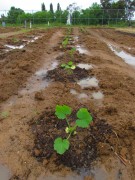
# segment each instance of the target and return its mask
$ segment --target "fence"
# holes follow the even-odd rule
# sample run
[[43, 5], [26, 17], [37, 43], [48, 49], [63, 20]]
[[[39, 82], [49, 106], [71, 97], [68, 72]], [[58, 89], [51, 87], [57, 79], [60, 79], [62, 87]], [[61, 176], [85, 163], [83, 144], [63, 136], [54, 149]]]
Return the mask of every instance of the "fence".
[[[112, 25], [110, 24], [117, 25], [121, 24], [125, 25], [126, 24], [135, 25], [135, 10], [120, 9], [91, 9], [88, 14], [81, 12], [77, 14], [76, 12], [72, 14], [71, 18], [70, 19], [71, 24], [76, 25]], [[60, 11], [62, 12], [58, 14], [56, 13], [52, 13], [45, 11], [34, 11], [36, 10], [23, 11], [26, 13], [23, 13], [23, 14], [15, 10], [9, 16], [9, 11], [7, 10], [0, 10], [0, 14], [1, 18], [0, 17], [1, 24], [3, 20], [4, 22], [5, 20], [6, 24], [15, 24], [22, 25], [27, 22], [27, 23], [31, 22], [33, 24], [48, 24], [48, 22], [52, 24], [66, 24], [67, 22], [68, 12]]]

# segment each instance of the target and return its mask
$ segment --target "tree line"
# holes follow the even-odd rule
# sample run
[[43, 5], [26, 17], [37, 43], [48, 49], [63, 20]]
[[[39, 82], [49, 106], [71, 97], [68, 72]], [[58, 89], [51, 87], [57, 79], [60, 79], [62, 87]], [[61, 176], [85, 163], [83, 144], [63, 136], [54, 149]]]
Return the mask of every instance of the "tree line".
[[100, 4], [96, 3], [93, 3], [90, 7], [85, 9], [81, 9], [74, 3], [69, 5], [66, 9], [67, 10], [62, 10], [60, 5], [58, 2], [57, 7], [58, 8], [54, 11], [53, 5], [51, 2], [49, 11], [46, 8], [45, 3], [41, 3], [41, 9], [40, 11], [28, 13], [23, 10], [19, 8], [11, 7], [6, 17], [2, 15], [1, 19], [9, 23], [24, 23], [24, 21], [30, 21], [33, 23], [37, 24], [48, 23], [48, 21], [51, 23], [61, 23], [66, 24], [68, 15], [70, 11], [70, 21], [71, 21], [73, 25], [77, 25], [81, 24], [86, 25], [90, 24], [94, 25], [103, 24], [108, 24], [108, 21], [112, 23], [114, 22], [115, 23], [119, 21], [131, 20], [134, 15], [135, 9], [135, 0], [120, 0], [116, 1], [108, 0], [100, 0]]

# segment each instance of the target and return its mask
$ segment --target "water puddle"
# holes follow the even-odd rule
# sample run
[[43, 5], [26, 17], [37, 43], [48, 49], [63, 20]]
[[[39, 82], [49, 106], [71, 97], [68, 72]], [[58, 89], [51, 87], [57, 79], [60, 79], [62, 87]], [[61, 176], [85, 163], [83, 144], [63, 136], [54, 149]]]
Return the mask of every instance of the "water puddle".
[[92, 93], [92, 97], [96, 100], [102, 100], [104, 97], [103, 93], [100, 91]]
[[74, 39], [77, 43], [79, 39], [79, 37], [78, 36], [74, 36]]
[[120, 57], [128, 64], [135, 66], [135, 56], [131, 56], [133, 55], [127, 53], [121, 49], [117, 47], [110, 44], [108, 44], [109, 48], [118, 56]]
[[[11, 49], [11, 50], [16, 49], [21, 49], [25, 47], [26, 45], [27, 44], [32, 43], [39, 39], [41, 36], [36, 36], [38, 37], [35, 37], [31, 40], [22, 40], [26, 43], [19, 46], [9, 45], [8, 44], [4, 45], [5, 47]], [[6, 53], [7, 52], [10, 50], [6, 49]]]
[[31, 93], [45, 89], [51, 82], [51, 80], [49, 80], [45, 79], [45, 75], [46, 76], [48, 71], [51, 70], [55, 69], [58, 65], [58, 63], [59, 62], [55, 61], [51, 64], [51, 66], [47, 68], [46, 66], [41, 69], [34, 74], [35, 75], [31, 77], [28, 82], [25, 88], [20, 91], [20, 92], [18, 93], [22, 95]]
[[80, 54], [83, 54], [90, 55], [89, 51], [85, 48], [79, 45], [77, 45], [76, 48], [77, 52], [78, 50]]
[[81, 86], [82, 89], [90, 87], [98, 87], [98, 83], [99, 81], [94, 77], [90, 78], [90, 77], [86, 78], [85, 78], [77, 82], [77, 84]]
[[25, 45], [16, 46], [12, 45], [7, 45], [6, 43], [5, 47], [12, 49], [21, 49], [25, 47]]
[[74, 89], [70, 89], [70, 93], [73, 95], [74, 95], [79, 99], [88, 99], [90, 97], [85, 93], [79, 93]]
[[78, 63], [80, 64], [76, 65], [82, 69], [84, 69], [88, 70], [93, 68], [93, 66], [89, 64]]
[[7, 167], [0, 164], [0, 180], [9, 180], [11, 177], [11, 173], [9, 169]]

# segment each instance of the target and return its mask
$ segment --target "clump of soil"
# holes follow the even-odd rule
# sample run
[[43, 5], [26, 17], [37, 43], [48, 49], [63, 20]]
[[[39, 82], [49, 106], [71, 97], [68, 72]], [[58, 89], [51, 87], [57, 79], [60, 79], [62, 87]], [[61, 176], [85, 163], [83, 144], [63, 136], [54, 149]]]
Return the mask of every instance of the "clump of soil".
[[[89, 128], [85, 129], [81, 128], [77, 128], [77, 134], [73, 136], [70, 137], [70, 149], [67, 151], [62, 155], [57, 154], [54, 150], [53, 147], [54, 140], [58, 137], [66, 138], [67, 136], [65, 129], [67, 126], [65, 121], [58, 120], [53, 111], [49, 110], [45, 112], [36, 119], [32, 120], [32, 124], [31, 122], [33, 132], [35, 136], [34, 145], [32, 153], [34, 157], [36, 157], [38, 161], [42, 162], [46, 160], [49, 161], [53, 162], [58, 166], [62, 164], [73, 169], [85, 167], [84, 168], [90, 167], [90, 165], [97, 157], [101, 155], [100, 145], [102, 144], [102, 147], [108, 145], [109, 149], [109, 150], [105, 148], [103, 154], [111, 153], [111, 147], [116, 139], [111, 126], [106, 123], [104, 119], [98, 119], [97, 117], [93, 116], [93, 122], [90, 126]], [[68, 117], [71, 123], [75, 122], [76, 118], [76, 111], [74, 111], [72, 116]]]
[[75, 70], [67, 70], [60, 67], [57, 68], [53, 70], [48, 71], [48, 73], [46, 77], [46, 78], [51, 79], [53, 79], [55, 81], [66, 82], [64, 81], [76, 82], [78, 80], [88, 77], [89, 75], [88, 71], [84, 69], [82, 69], [78, 67], [75, 68]]

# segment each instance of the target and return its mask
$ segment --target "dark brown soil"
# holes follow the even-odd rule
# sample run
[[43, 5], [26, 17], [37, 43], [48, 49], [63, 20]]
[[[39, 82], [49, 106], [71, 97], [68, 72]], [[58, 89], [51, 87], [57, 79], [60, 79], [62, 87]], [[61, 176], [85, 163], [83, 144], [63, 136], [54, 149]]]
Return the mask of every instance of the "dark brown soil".
[[[54, 152], [53, 145], [55, 138], [59, 137], [66, 138], [67, 134], [65, 133], [65, 129], [67, 125], [65, 121], [58, 120], [53, 111], [49, 111], [47, 110], [41, 115], [40, 115], [38, 119], [33, 119], [32, 130], [35, 136], [33, 154], [37, 159], [37, 160], [43, 162], [46, 158], [49, 162], [49, 159], [53, 157], [53, 161], [55, 162], [58, 167], [62, 164], [69, 167], [73, 169], [82, 168], [86, 168], [90, 167], [91, 163], [100, 155], [100, 144], [104, 145], [109, 147], [108, 153], [112, 153], [111, 145], [112, 146], [114, 146], [116, 142], [116, 135], [112, 132], [112, 127], [105, 122], [105, 120], [99, 119], [98, 118], [94, 116], [92, 125], [88, 128], [87, 129], [77, 128], [77, 133], [76, 135], [72, 135], [70, 139], [70, 149], [62, 155], [58, 155], [58, 154]], [[76, 114], [75, 110], [70, 118], [69, 118], [71, 123], [75, 123], [74, 122], [76, 118]]]
[[55, 81], [66, 82], [64, 81], [76, 82], [76, 81], [81, 79], [84, 78], [88, 77], [89, 74], [87, 70], [79, 68], [80, 67], [76, 67], [74, 70], [64, 69], [60, 67], [53, 70], [49, 71], [48, 72], [48, 73], [46, 77], [44, 78], [53, 79]]

